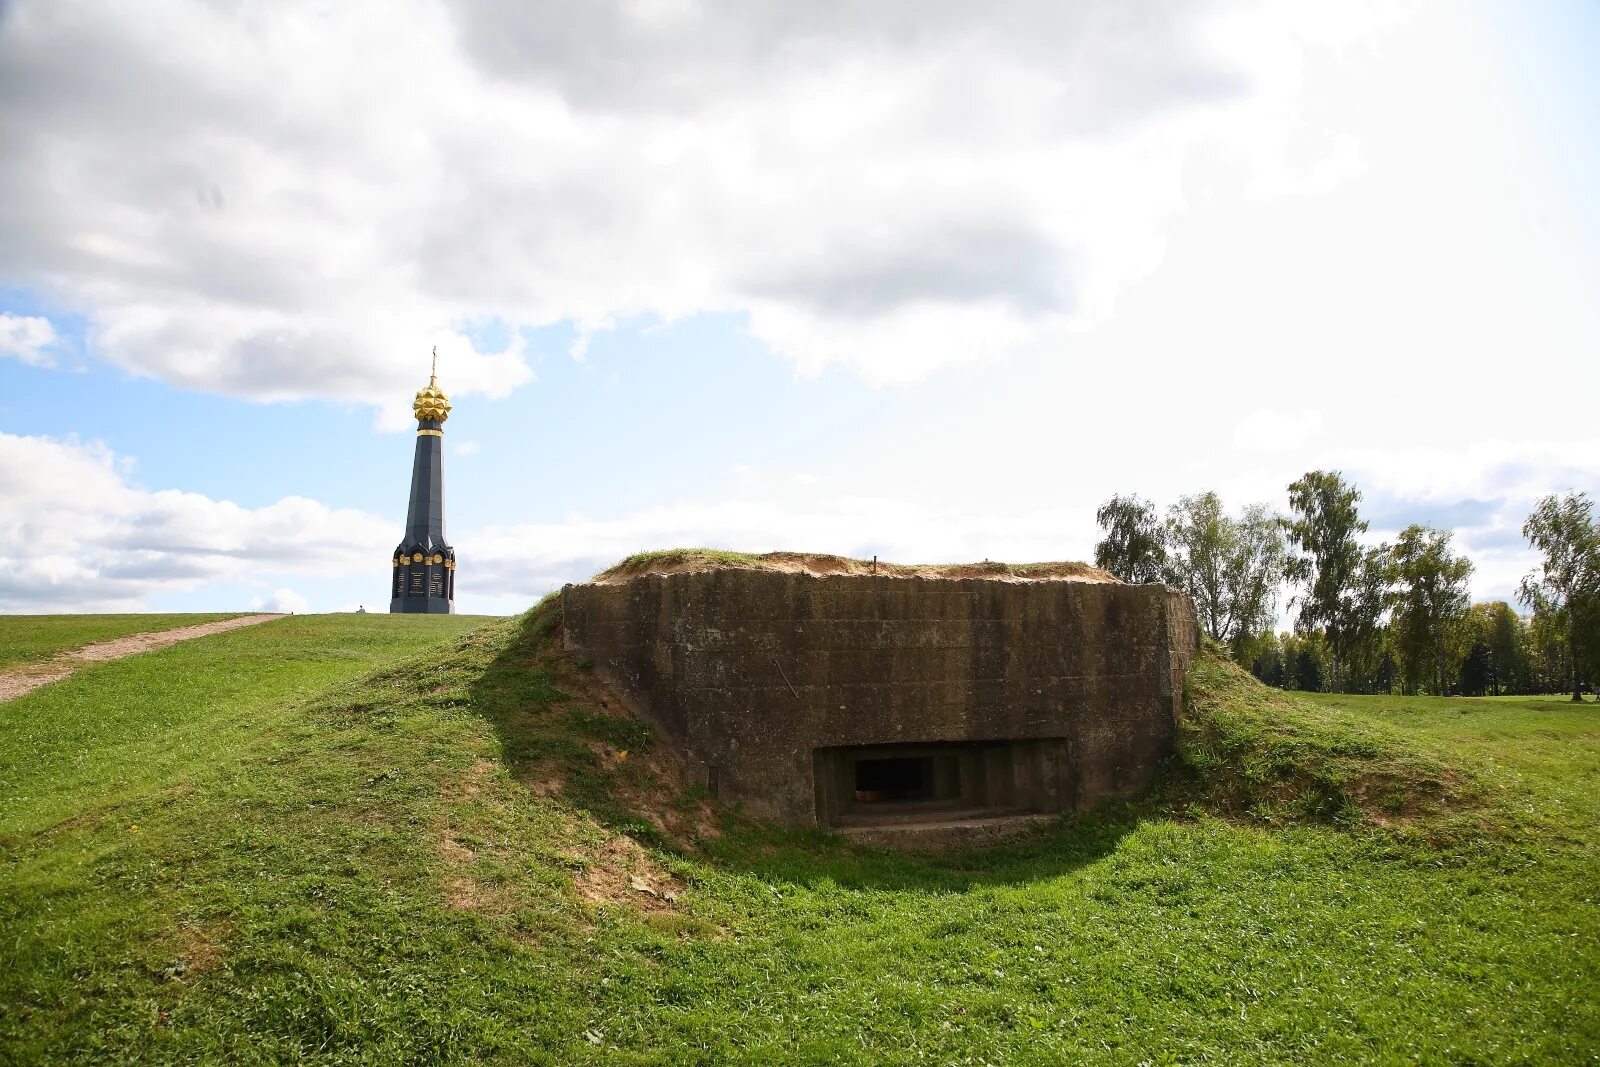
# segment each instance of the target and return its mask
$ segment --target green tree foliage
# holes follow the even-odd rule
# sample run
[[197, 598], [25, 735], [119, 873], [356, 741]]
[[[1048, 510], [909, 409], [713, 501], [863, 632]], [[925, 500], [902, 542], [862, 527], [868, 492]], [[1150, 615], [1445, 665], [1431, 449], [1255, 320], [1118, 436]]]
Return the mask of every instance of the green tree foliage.
[[1294, 688], [1304, 691], [1315, 692], [1322, 691], [1323, 684], [1319, 662], [1312, 647], [1302, 646], [1297, 651], [1295, 661]]
[[1549, 639], [1564, 636], [1573, 700], [1581, 700], [1582, 684], [1580, 663], [1600, 655], [1594, 649], [1600, 635], [1594, 631], [1600, 620], [1600, 532], [1593, 518], [1593, 505], [1585, 492], [1562, 496], [1552, 495], [1542, 498], [1523, 526], [1524, 537], [1544, 556], [1540, 568], [1523, 577], [1517, 597], [1534, 611], [1536, 620], [1546, 620]]
[[[1349, 692], [1390, 692], [1395, 671], [1395, 663], [1385, 617], [1391, 605], [1395, 576], [1391, 546], [1385, 543], [1363, 549], [1348, 597], [1342, 637], [1343, 643], [1338, 690]], [[1330, 638], [1330, 665], [1332, 643]]]
[[1279, 590], [1287, 577], [1288, 551], [1284, 520], [1265, 505], [1254, 504], [1246, 507], [1235, 525], [1238, 532], [1238, 549], [1232, 562], [1236, 575], [1234, 582], [1241, 608], [1241, 615], [1252, 618], [1263, 627], [1275, 621]]
[[1387, 605], [1390, 570], [1387, 548], [1364, 549], [1357, 538], [1369, 528], [1358, 512], [1359, 491], [1345, 481], [1340, 472], [1310, 471], [1289, 486], [1289, 500], [1292, 514], [1287, 527], [1290, 541], [1298, 551], [1289, 558], [1288, 575], [1303, 589], [1295, 601], [1298, 608], [1296, 627], [1303, 632], [1323, 631], [1330, 655], [1330, 689], [1345, 689], [1352, 659], [1376, 660], [1384, 609]]
[[1288, 671], [1281, 640], [1277, 634], [1269, 633], [1262, 636], [1257, 644], [1250, 668], [1251, 672], [1265, 684], [1278, 688], [1288, 688]]
[[1497, 601], [1486, 606], [1488, 629], [1486, 640], [1489, 651], [1491, 679], [1497, 694], [1531, 692], [1532, 683], [1527, 646], [1529, 641], [1526, 623], [1505, 601]]
[[1464, 616], [1462, 623], [1466, 653], [1460, 668], [1462, 694], [1472, 696], [1522, 694], [1535, 691], [1528, 649], [1529, 638], [1528, 625], [1504, 600], [1473, 605]]
[[1284, 577], [1286, 548], [1281, 521], [1262, 505], [1248, 506], [1237, 520], [1227, 515], [1216, 492], [1181, 498], [1169, 511], [1167, 520], [1168, 572], [1175, 584], [1193, 597], [1201, 627], [1214, 639], [1228, 647], [1237, 661], [1244, 662], [1254, 640], [1274, 622], [1278, 589]]
[[1097, 510], [1096, 521], [1106, 534], [1095, 548], [1095, 563], [1124, 581], [1138, 583], [1162, 581], [1167, 561], [1165, 530], [1151, 501], [1135, 496], [1114, 496]]
[[1269, 632], [1258, 636], [1251, 668], [1253, 673], [1264, 682], [1279, 688], [1318, 692], [1322, 690], [1327, 656], [1325, 643], [1318, 633], [1288, 633], [1276, 634]]
[[1528, 646], [1533, 687], [1535, 692], [1558, 692], [1570, 683], [1573, 671], [1567, 632], [1567, 617], [1565, 612], [1535, 611], [1528, 624]]
[[1600, 702], [1600, 593], [1580, 598], [1573, 603], [1572, 611], [1573, 619], [1572, 627], [1581, 637], [1575, 650], [1575, 665], [1596, 692], [1596, 700]]
[[1166, 540], [1168, 551], [1167, 571], [1173, 582], [1193, 599], [1202, 631], [1221, 643], [1228, 635], [1231, 621], [1225, 582], [1226, 557], [1231, 553], [1232, 529], [1216, 492], [1183, 497], [1169, 509], [1166, 524]]
[[1467, 655], [1461, 662], [1458, 674], [1458, 682], [1459, 690], [1462, 695], [1475, 696], [1489, 695], [1493, 688], [1487, 646], [1475, 641], [1470, 647]]
[[[1451, 533], [1414, 524], [1403, 530], [1391, 552], [1393, 572], [1398, 587], [1393, 595], [1392, 644], [1398, 659], [1405, 692], [1415, 694], [1426, 684], [1435, 695], [1444, 695], [1456, 672], [1454, 668], [1471, 647], [1464, 624], [1470, 605], [1468, 582], [1473, 570], [1472, 562], [1451, 550]], [[1488, 669], [1486, 648], [1482, 668]]]
[[[1533, 611], [1525, 618], [1504, 601], [1471, 606], [1466, 589], [1474, 566], [1452, 546], [1450, 533], [1416, 525], [1407, 528], [1394, 546], [1362, 544], [1368, 525], [1359, 515], [1360, 492], [1337, 471], [1310, 471], [1289, 486], [1290, 517], [1282, 520], [1258, 504], [1231, 518], [1214, 492], [1182, 497], [1161, 522], [1151, 502], [1137, 496], [1113, 496], [1096, 513], [1105, 535], [1096, 548], [1096, 562], [1128, 582], [1172, 581], [1193, 597], [1201, 627], [1265, 682], [1285, 688], [1382, 693], [1394, 691], [1507, 695], [1559, 691], [1565, 686], [1579, 699], [1587, 681], [1600, 684], [1600, 529], [1587, 494], [1544, 497], [1522, 531], [1545, 558], [1520, 584], [1518, 599]], [[1279, 586], [1286, 579], [1295, 584], [1295, 633], [1275, 634], [1271, 629]]]

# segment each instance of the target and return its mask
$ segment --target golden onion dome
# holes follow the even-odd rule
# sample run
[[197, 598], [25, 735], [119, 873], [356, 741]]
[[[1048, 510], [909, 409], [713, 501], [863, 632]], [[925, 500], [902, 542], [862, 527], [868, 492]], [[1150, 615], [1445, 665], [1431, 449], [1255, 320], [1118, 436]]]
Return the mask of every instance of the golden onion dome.
[[436, 379], [431, 378], [428, 386], [416, 393], [413, 408], [416, 417], [420, 422], [433, 420], [441, 422], [446, 420], [451, 409], [451, 405], [445, 393], [437, 387]]
[[437, 347], [433, 351], [433, 365], [428, 386], [417, 392], [413, 406], [415, 417], [420, 421], [433, 421], [444, 422], [448, 417], [451, 406], [445, 393], [438, 388], [436, 375], [437, 363]]

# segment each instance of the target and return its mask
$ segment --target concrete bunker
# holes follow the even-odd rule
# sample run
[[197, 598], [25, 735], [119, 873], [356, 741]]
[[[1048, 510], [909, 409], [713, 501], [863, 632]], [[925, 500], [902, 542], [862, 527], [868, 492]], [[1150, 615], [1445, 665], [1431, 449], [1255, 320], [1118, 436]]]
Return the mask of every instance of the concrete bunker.
[[1186, 597], [1161, 585], [1127, 585], [1085, 564], [896, 568], [831, 557], [778, 554], [728, 562], [692, 557], [623, 566], [563, 592], [563, 629], [567, 646], [592, 660], [596, 671], [637, 713], [656, 722], [717, 795], [759, 817], [890, 841], [939, 841], [986, 833], [1139, 791], [1173, 743], [1184, 674], [1197, 646], [1193, 608]]

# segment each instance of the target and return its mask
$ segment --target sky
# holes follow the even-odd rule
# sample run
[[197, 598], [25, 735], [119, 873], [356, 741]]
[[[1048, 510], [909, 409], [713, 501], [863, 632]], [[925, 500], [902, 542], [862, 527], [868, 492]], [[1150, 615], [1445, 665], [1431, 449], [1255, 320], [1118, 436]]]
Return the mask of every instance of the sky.
[[1600, 4], [1111, 2], [630, 3], [63, 3], [0, 0], [0, 612], [382, 609], [404, 518], [414, 437], [408, 408], [438, 346], [440, 383], [455, 405], [444, 434], [447, 532], [458, 554], [458, 611], [508, 614], [635, 551], [683, 545], [832, 552], [909, 562], [1092, 559], [1097, 505], [1136, 492], [1164, 507], [1192, 492], [1285, 509], [1287, 484], [1308, 469], [1340, 469], [1359, 488], [1374, 542], [1416, 521], [1450, 530], [1475, 564], [1474, 596], [1507, 599], [1534, 561], [1519, 528], [1540, 495], [1600, 489], [1600, 71]]

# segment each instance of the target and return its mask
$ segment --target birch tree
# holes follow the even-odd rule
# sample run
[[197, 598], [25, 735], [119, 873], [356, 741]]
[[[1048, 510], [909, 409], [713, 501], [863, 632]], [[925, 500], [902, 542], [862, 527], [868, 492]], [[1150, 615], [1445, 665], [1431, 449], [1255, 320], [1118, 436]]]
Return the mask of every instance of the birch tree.
[[1593, 517], [1593, 505], [1585, 492], [1559, 496], [1552, 494], [1542, 498], [1523, 526], [1523, 535], [1544, 556], [1540, 567], [1526, 575], [1519, 584], [1518, 599], [1536, 613], [1562, 621], [1568, 639], [1572, 700], [1582, 701], [1581, 660], [1596, 655], [1596, 620], [1600, 615], [1596, 602], [1600, 600], [1600, 534]]
[[1161, 581], [1165, 575], [1167, 556], [1164, 528], [1151, 501], [1135, 496], [1114, 496], [1097, 510], [1096, 520], [1106, 535], [1095, 546], [1095, 564], [1109, 571], [1121, 580], [1140, 584]]
[[1469, 560], [1451, 550], [1451, 533], [1414, 524], [1403, 530], [1392, 550], [1395, 576], [1399, 586], [1394, 596], [1391, 628], [1407, 691], [1418, 691], [1424, 671], [1430, 674], [1433, 693], [1444, 695], [1455, 661], [1459, 659], [1464, 620], [1471, 605], [1468, 583], [1474, 567]]

